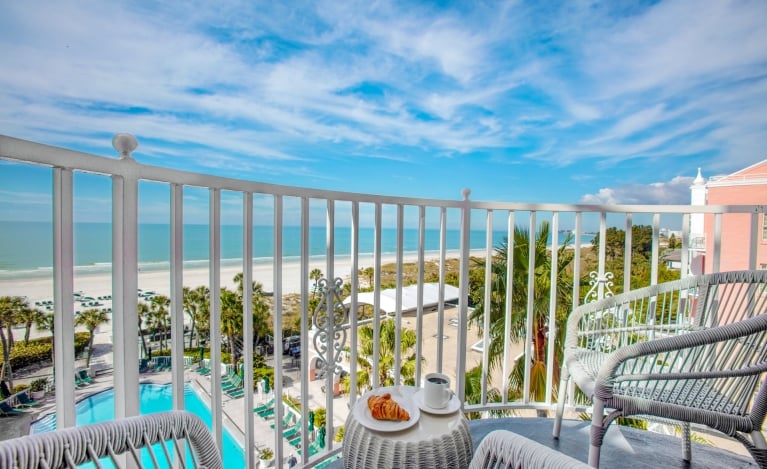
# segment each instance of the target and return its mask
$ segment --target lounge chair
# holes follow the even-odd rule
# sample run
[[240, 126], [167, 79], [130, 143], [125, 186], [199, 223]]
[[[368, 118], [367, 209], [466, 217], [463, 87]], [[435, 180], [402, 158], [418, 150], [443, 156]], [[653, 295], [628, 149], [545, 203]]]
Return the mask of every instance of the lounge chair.
[[13, 407], [5, 400], [2, 401], [0, 401], [0, 416], [4, 417], [17, 415], [26, 413]]
[[254, 407], [253, 411], [254, 413], [258, 413], [263, 412], [273, 407], [274, 401], [274, 397], [272, 397], [265, 403], [258, 406]]
[[90, 377], [86, 369], [81, 369], [77, 371], [77, 374], [78, 378], [88, 384], [90, 384], [93, 382], [93, 378]]
[[270, 417], [274, 416], [275, 411], [274, 407], [271, 407], [263, 411], [257, 413], [261, 418], [265, 420]]
[[[318, 437], [318, 439], [311, 443], [308, 447], [309, 458], [319, 453], [323, 448], [319, 439]], [[298, 455], [302, 455], [302, 451], [300, 447], [296, 449]]]
[[24, 407], [26, 408], [31, 407], [35, 407], [40, 405], [40, 403], [30, 398], [25, 391], [17, 393], [15, 397], [19, 404], [19, 407]]
[[289, 440], [300, 434], [301, 428], [300, 424], [301, 420], [298, 420], [298, 421], [294, 426], [283, 431], [282, 436], [285, 439]]
[[88, 382], [83, 380], [79, 377], [77, 373], [76, 372], [74, 378], [75, 386], [80, 387], [84, 387], [91, 383]]
[[[291, 413], [290, 412], [286, 412], [284, 418], [283, 416], [282, 424], [282, 428], [286, 428], [289, 424], [293, 417]], [[274, 429], [276, 425], [273, 423], [274, 424], [270, 424], [271, 428]]]
[[227, 395], [233, 398], [238, 398], [244, 396], [245, 391], [242, 387], [234, 389], [224, 391]]
[[695, 276], [631, 291], [576, 308], [568, 318], [558, 406], [553, 433], [555, 438], [559, 436], [568, 384], [571, 378], [593, 403], [589, 463], [598, 468], [600, 451], [605, 433], [616, 418], [636, 415], [673, 421], [681, 424], [684, 461], [691, 461], [690, 423], [705, 425], [739, 440], [762, 467], [767, 467], [767, 442], [760, 431], [764, 423], [767, 406], [767, 357], [764, 351], [767, 347], [767, 271], [752, 270]]
[[289, 445], [295, 448], [299, 448], [300, 446], [301, 441], [301, 437], [300, 433], [299, 433], [295, 435], [287, 438], [287, 441]]
[[238, 389], [242, 387], [244, 381], [240, 377], [235, 375], [232, 379], [226, 382], [222, 382], [222, 390], [226, 391]]
[[[183, 411], [170, 411], [57, 430], [52, 432], [30, 435], [0, 442], [0, 459], [4, 467], [47, 467], [51, 469], [60, 469], [83, 465], [89, 462], [100, 468], [105, 463], [97, 459], [104, 458], [109, 460], [109, 466], [124, 467], [126, 462], [131, 466], [142, 467], [141, 453], [147, 453], [153, 462], [161, 467], [174, 467], [181, 460], [189, 459], [189, 467], [213, 469], [223, 469], [220, 452], [216, 447], [211, 433], [203, 421], [194, 414]], [[123, 453], [125, 460], [118, 458]], [[187, 453], [193, 457], [186, 458]]]

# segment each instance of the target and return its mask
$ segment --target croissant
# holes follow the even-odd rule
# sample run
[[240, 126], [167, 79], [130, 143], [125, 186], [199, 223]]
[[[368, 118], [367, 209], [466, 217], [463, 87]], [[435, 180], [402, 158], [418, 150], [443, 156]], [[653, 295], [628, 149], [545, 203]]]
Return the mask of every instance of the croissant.
[[368, 398], [368, 406], [371, 411], [372, 417], [378, 420], [405, 421], [410, 420], [410, 416], [408, 412], [399, 405], [396, 401], [392, 400], [390, 394], [387, 393], [379, 396], [373, 395]]

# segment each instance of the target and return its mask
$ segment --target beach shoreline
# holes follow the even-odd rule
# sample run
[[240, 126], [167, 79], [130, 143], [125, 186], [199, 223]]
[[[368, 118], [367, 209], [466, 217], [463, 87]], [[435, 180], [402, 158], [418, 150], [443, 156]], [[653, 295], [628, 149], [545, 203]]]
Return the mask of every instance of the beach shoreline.
[[[51, 301], [53, 297], [53, 280], [52, 276], [8, 279], [0, 280], [0, 296], [24, 296], [32, 307], [42, 301]], [[94, 299], [112, 295], [112, 272], [78, 274], [74, 275], [74, 292]], [[138, 287], [141, 291], [170, 296], [170, 269], [138, 271]], [[300, 260], [292, 258], [283, 262], [278, 280], [281, 287], [280, 295], [301, 293], [301, 265]], [[261, 284], [264, 292], [275, 292], [275, 279], [273, 263], [253, 263], [253, 280]], [[183, 269], [183, 286], [188, 287], [209, 286], [210, 282], [209, 268], [197, 266]], [[352, 265], [351, 259], [348, 255], [335, 258], [333, 266], [333, 277], [348, 281], [351, 275]], [[220, 286], [224, 288], [235, 289], [234, 277], [243, 270], [241, 265], [220, 266]], [[317, 268], [327, 277], [327, 262], [323, 259], [312, 259], [309, 263], [309, 272]], [[358, 270], [374, 266], [374, 259], [372, 255], [358, 255]], [[403, 264], [414, 263], [418, 260], [418, 253], [406, 253], [402, 256]], [[397, 260], [397, 256], [393, 254], [381, 255], [381, 265], [394, 264]], [[425, 262], [434, 262], [439, 260], [439, 255], [424, 255]], [[446, 254], [446, 259], [457, 259], [459, 254], [455, 251], [451, 251]], [[485, 256], [485, 250], [473, 250], [471, 256]], [[313, 281], [307, 279], [309, 288]]]

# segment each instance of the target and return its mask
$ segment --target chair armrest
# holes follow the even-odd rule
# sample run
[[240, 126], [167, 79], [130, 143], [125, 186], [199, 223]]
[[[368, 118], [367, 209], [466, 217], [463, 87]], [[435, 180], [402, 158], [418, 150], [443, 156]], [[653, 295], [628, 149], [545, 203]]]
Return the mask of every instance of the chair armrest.
[[[0, 442], [0, 467], [5, 463], [20, 469], [32, 469], [40, 467], [67, 468], [100, 458], [115, 455], [126, 454], [128, 460], [133, 460], [138, 468], [142, 466], [138, 449], [147, 447], [157, 456], [167, 458], [173, 452], [176, 458], [184, 456], [184, 446], [181, 440], [187, 440], [198, 467], [209, 469], [223, 469], [220, 453], [209, 430], [199, 417], [187, 411], [168, 411], [71, 428], [17, 438]], [[152, 445], [159, 442], [173, 442], [167, 445], [158, 445], [163, 451], [156, 450]]]
[[509, 469], [584, 469], [592, 467], [571, 457], [515, 433], [504, 430], [497, 430], [488, 434], [481, 442], [470, 463], [470, 469], [500, 468]]

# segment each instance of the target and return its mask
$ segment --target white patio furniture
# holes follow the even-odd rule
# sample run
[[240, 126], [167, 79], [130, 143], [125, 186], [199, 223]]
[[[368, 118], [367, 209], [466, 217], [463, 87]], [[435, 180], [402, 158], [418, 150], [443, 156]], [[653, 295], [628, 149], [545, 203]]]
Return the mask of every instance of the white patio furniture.
[[517, 434], [506, 430], [496, 430], [488, 434], [480, 443], [471, 461], [469, 469], [570, 469], [591, 468], [588, 465], [560, 452]]
[[[171, 411], [64, 429], [17, 438], [0, 442], [0, 468], [36, 469], [41, 468], [74, 468], [81, 464], [107, 457], [117, 469], [126, 467], [126, 461], [133, 461], [136, 467], [157, 467], [158, 460], [161, 467], [189, 467], [213, 469], [223, 469], [220, 453], [208, 428], [196, 415], [185, 411]], [[153, 463], [145, 466], [142, 461], [142, 452], [148, 453]], [[187, 461], [185, 465], [173, 465], [180, 460]], [[187, 454], [191, 454], [191, 460], [185, 459]]]
[[394, 386], [375, 389], [365, 394], [359, 399], [347, 418], [344, 429], [343, 450], [343, 462], [346, 469], [427, 468], [466, 468], [472, 458], [473, 446], [467, 420], [458, 405], [454, 411], [436, 414], [420, 410], [420, 417], [416, 423], [408, 428], [397, 431], [387, 431], [368, 428], [356, 415], [359, 407], [367, 408], [367, 397], [372, 393], [390, 392], [393, 396], [412, 400], [418, 388], [410, 386]]
[[600, 450], [604, 435], [610, 424], [618, 417], [643, 416], [667, 419], [682, 426], [684, 460], [691, 460], [690, 423], [705, 425], [735, 438], [745, 445], [760, 467], [767, 467], [767, 443], [761, 431], [767, 407], [767, 271], [739, 271], [696, 276], [639, 289], [578, 307], [568, 319], [559, 397], [553, 435], [558, 438], [570, 378], [593, 402], [589, 464], [598, 468]]

